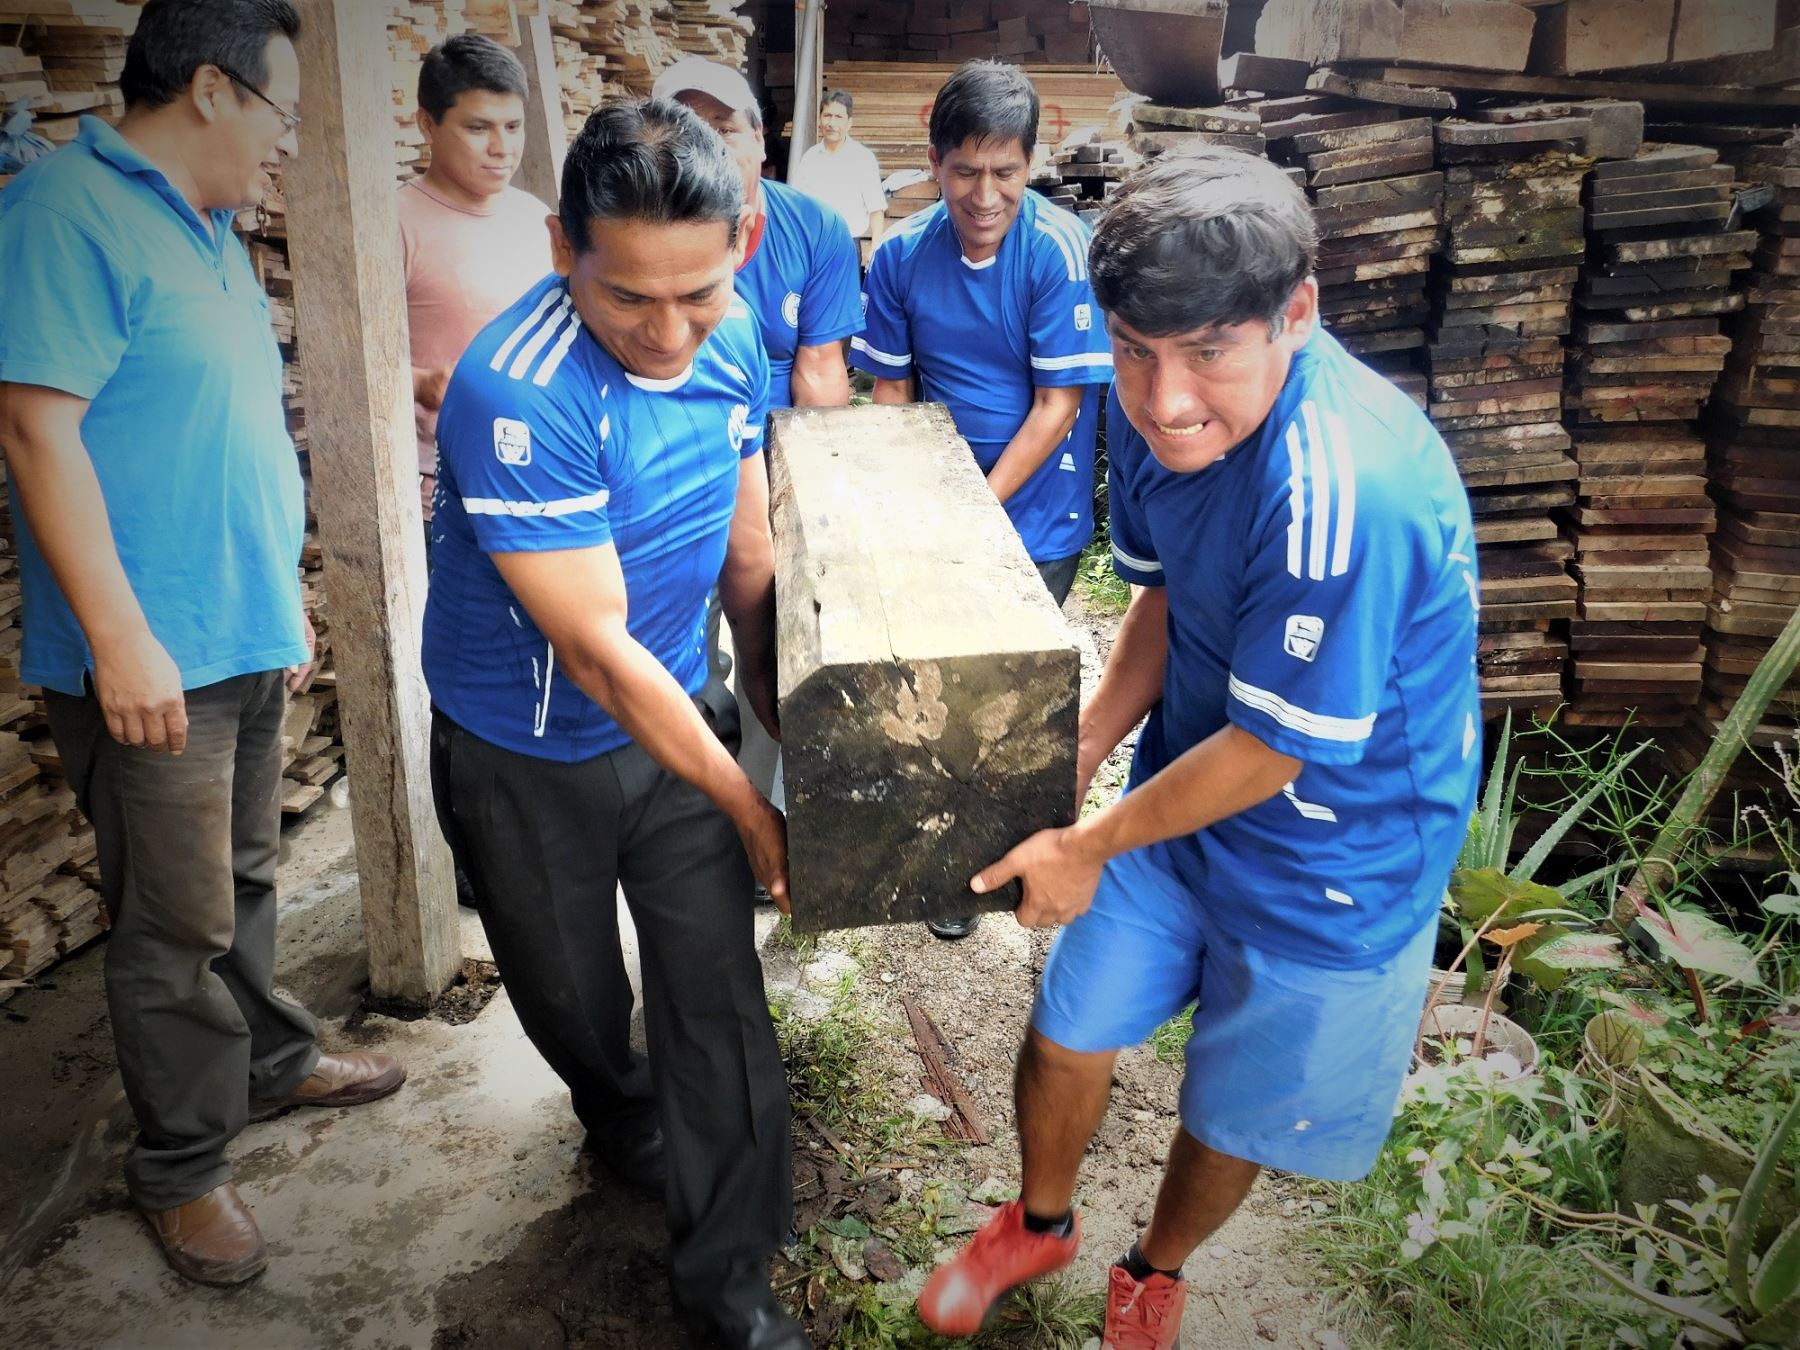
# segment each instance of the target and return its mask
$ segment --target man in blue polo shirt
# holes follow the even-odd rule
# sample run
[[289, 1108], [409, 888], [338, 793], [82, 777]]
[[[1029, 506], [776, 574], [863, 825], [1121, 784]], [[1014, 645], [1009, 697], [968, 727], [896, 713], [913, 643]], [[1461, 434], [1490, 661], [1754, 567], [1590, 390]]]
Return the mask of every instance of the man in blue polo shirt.
[[118, 130], [86, 117], [73, 144], [23, 171], [0, 197], [0, 435], [14, 497], [24, 609], [21, 678], [44, 687], [49, 720], [72, 790], [95, 830], [105, 902], [113, 920], [104, 976], [121, 1076], [140, 1131], [126, 1162], [127, 1187], [175, 1270], [202, 1283], [238, 1284], [263, 1270], [268, 1252], [232, 1180], [223, 1150], [252, 1117], [294, 1105], [354, 1105], [396, 1090], [405, 1072], [387, 1055], [320, 1055], [313, 1017], [272, 991], [284, 690], [299, 682], [312, 649], [296, 578], [304, 524], [301, 479], [283, 415], [281, 365], [264, 296], [231, 226], [236, 211], [259, 200], [296, 146], [299, 16], [287, 0], [150, 0], [128, 48], [121, 84], [128, 110]]
[[[967, 62], [940, 90], [931, 111], [929, 161], [942, 193], [941, 204], [909, 217], [877, 247], [868, 274], [865, 332], [852, 343], [854, 363], [876, 377], [876, 403], [944, 402], [1015, 526], [1058, 606], [1065, 601], [1093, 527], [1093, 475], [1100, 391], [1111, 377], [1112, 357], [1095, 309], [1088, 273], [1086, 226], [1026, 187], [1038, 124], [1039, 98], [1023, 71], [1001, 62]], [[953, 939], [968, 936], [977, 920], [961, 917], [927, 924], [936, 936]]]
[[[471, 884], [498, 965], [526, 1033], [565, 1083], [599, 1160], [663, 1194], [671, 1236], [670, 1274], [678, 1306], [738, 1350], [805, 1350], [806, 1337], [774, 1300], [766, 1268], [792, 1217], [786, 1086], [752, 939], [753, 876], [786, 908], [785, 830], [781, 817], [732, 760], [736, 709], [727, 702], [710, 721], [695, 699], [706, 679], [705, 604], [716, 583], [754, 706], [773, 730], [773, 557], [762, 446], [769, 368], [752, 316], [732, 292], [743, 190], [724, 145], [687, 109], [655, 99], [596, 111], [568, 151], [551, 237], [555, 271], [473, 339], [452, 377], [438, 423], [435, 568], [425, 615], [423, 665], [433, 701], [433, 783], [442, 827]], [[634, 917], [641, 961], [649, 1060], [631, 1049], [632, 992], [622, 957], [614, 893], [621, 888]]]
[[1339, 1181], [1366, 1175], [1384, 1142], [1423, 1004], [1438, 906], [1471, 812], [1481, 754], [1475, 652], [1477, 577], [1468, 502], [1447, 450], [1421, 413], [1318, 326], [1314, 226], [1302, 194], [1271, 164], [1232, 150], [1160, 160], [1131, 184], [1100, 223], [1091, 254], [1097, 297], [1106, 314], [1118, 372], [1109, 411], [1110, 503], [1117, 572], [1139, 587], [1101, 681], [1080, 719], [1079, 797], [1104, 758], [1148, 712], [1125, 796], [1072, 828], [1036, 834], [972, 882], [977, 892], [1022, 878], [1021, 924], [1068, 924], [1049, 956], [1015, 1085], [1024, 1167], [1023, 1191], [921, 1292], [920, 1314], [937, 1331], [967, 1335], [1010, 1287], [1068, 1264], [1080, 1238], [1071, 1204], [1079, 1162], [1105, 1111], [1115, 1054], [1194, 1003], [1178, 1129], [1150, 1227], [1112, 1270], [1103, 1347], [1171, 1350], [1181, 1327], [1183, 1261], [1236, 1209], [1263, 1165]]

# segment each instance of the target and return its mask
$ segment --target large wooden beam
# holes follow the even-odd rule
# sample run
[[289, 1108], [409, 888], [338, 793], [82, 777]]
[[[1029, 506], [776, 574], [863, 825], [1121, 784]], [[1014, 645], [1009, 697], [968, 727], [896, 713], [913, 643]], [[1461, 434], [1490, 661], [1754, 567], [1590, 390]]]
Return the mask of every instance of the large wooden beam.
[[794, 925], [805, 930], [944, 917], [1015, 906], [1016, 888], [977, 899], [966, 887], [970, 877], [1034, 831], [1073, 819], [1079, 658], [1069, 632], [1010, 523], [941, 404], [777, 412], [770, 437], [779, 616], [779, 675]]
[[461, 965], [460, 939], [449, 854], [434, 819], [428, 772], [428, 699], [418, 659], [426, 577], [417, 478], [404, 288], [395, 200], [390, 71], [383, 7], [358, 0], [299, 0], [304, 24], [299, 50], [305, 117], [300, 156], [287, 171], [286, 200], [307, 406], [312, 477], [340, 694], [371, 987], [378, 996], [426, 1003], [446, 987]]
[[548, 13], [518, 18], [521, 41], [517, 53], [527, 72], [526, 140], [515, 185], [543, 201], [553, 211], [559, 201], [562, 166], [568, 139]]

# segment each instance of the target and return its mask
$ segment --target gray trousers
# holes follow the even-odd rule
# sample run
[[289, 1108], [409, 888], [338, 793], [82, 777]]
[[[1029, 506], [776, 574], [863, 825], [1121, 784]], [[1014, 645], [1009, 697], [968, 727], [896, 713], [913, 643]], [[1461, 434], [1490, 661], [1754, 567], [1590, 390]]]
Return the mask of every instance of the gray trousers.
[[[660, 1123], [669, 1177], [666, 1198], [673, 1287], [690, 1304], [714, 1305], [734, 1289], [767, 1291], [767, 1258], [779, 1247], [792, 1216], [790, 1119], [786, 1083], [753, 939], [752, 873], [735, 827], [699, 790], [666, 771], [635, 743], [578, 764], [547, 761], [498, 748], [434, 711], [432, 730], [432, 782], [442, 829], [473, 884], [478, 910], [507, 991], [527, 1036], [570, 1089], [574, 1108], [600, 1151], [610, 1136], [635, 1134]], [[637, 929], [649, 1054], [647, 1063], [628, 1043], [633, 1003], [618, 932], [616, 894], [621, 888]], [[713, 721], [735, 742], [729, 701]]]
[[242, 675], [186, 693], [189, 743], [181, 756], [120, 745], [107, 732], [97, 697], [46, 692], [50, 726], [78, 805], [94, 826], [104, 899], [113, 920], [105, 955], [105, 985], [120, 1070], [140, 1130], [124, 1169], [132, 1199], [142, 1207], [164, 1209], [187, 1203], [231, 1179], [223, 1150], [247, 1123], [250, 1100], [283, 1096], [311, 1073], [318, 1057], [313, 1016], [273, 992], [284, 672]]

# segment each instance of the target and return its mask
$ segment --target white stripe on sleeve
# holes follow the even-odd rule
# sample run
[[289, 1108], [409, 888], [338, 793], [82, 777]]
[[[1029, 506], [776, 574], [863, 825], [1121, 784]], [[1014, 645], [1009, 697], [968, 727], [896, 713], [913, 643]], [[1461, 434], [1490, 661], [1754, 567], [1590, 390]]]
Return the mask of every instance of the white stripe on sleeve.
[[1158, 561], [1151, 559], [1141, 559], [1127, 553], [1114, 541], [1112, 548], [1114, 558], [1126, 567], [1138, 572], [1148, 574], [1159, 574], [1163, 572], [1163, 565]]
[[521, 518], [546, 517], [553, 518], [602, 509], [609, 501], [609, 490], [603, 489], [595, 493], [580, 497], [559, 499], [546, 502], [484, 498], [462, 498], [464, 511], [471, 515], [507, 516]]
[[1044, 370], [1061, 370], [1082, 367], [1090, 367], [1100, 369], [1112, 369], [1114, 364], [1112, 355], [1108, 353], [1080, 353], [1071, 355], [1051, 357], [1030, 357], [1030, 363], [1033, 368]]
[[851, 340], [853, 349], [861, 352], [876, 362], [899, 369], [908, 367], [913, 363], [911, 354], [892, 354], [881, 351], [872, 347], [862, 337], [856, 337]]
[[1246, 706], [1267, 715], [1284, 727], [1315, 739], [1354, 744], [1367, 739], [1371, 734], [1376, 718], [1374, 713], [1358, 718], [1347, 718], [1316, 713], [1289, 703], [1278, 695], [1245, 683], [1234, 674], [1229, 678], [1228, 693]]

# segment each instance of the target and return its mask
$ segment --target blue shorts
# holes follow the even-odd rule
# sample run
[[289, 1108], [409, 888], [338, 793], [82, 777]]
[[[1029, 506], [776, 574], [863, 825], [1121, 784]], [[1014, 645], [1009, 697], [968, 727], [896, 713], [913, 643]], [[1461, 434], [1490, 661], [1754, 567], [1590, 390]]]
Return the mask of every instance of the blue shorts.
[[1245, 945], [1208, 921], [1207, 908], [1175, 875], [1165, 845], [1154, 845], [1114, 858], [1104, 870], [1092, 908], [1061, 933], [1050, 952], [1031, 1022], [1048, 1041], [1077, 1052], [1111, 1051], [1137, 1044], [1191, 1003], [1195, 1004], [1180, 1103], [1181, 1122], [1190, 1135], [1215, 1151], [1270, 1167], [1326, 1180], [1355, 1181], [1371, 1171], [1388, 1134], [1426, 997], [1436, 924], [1429, 925], [1390, 961], [1364, 970], [1319, 967]]

